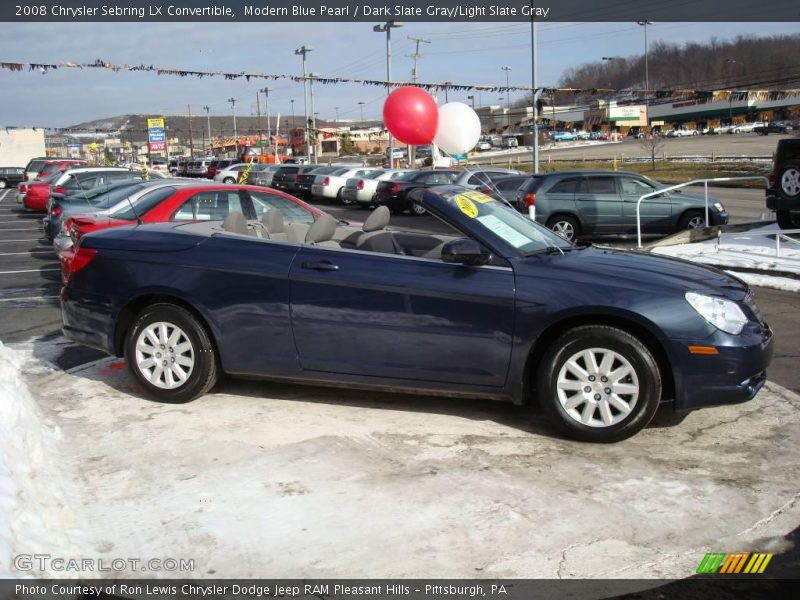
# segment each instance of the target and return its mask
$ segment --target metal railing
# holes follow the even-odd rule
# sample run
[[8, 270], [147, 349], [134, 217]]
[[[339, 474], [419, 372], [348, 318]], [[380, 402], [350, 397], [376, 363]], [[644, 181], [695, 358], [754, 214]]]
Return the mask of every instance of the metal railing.
[[706, 226], [709, 226], [709, 221], [708, 184], [718, 182], [726, 182], [742, 180], [763, 180], [768, 187], [769, 183], [768, 177], [763, 176], [743, 176], [739, 177], [726, 177], [698, 179], [660, 189], [638, 197], [636, 210], [637, 226], [637, 248], [642, 249], [641, 212], [641, 202], [645, 199], [660, 196], [668, 192], [692, 185], [704, 184], [705, 208], [705, 220]]
[[[796, 244], [800, 244], [800, 240], [795, 239], [788, 236], [793, 235], [800, 234], [800, 229], [785, 230], [753, 231], [739, 233], [725, 233], [721, 232], [717, 239], [716, 247], [718, 252], [722, 236], [730, 238], [746, 238], [756, 236], [775, 236], [775, 256], [780, 259], [781, 243], [781, 239]], [[726, 247], [725, 252], [743, 252]]]

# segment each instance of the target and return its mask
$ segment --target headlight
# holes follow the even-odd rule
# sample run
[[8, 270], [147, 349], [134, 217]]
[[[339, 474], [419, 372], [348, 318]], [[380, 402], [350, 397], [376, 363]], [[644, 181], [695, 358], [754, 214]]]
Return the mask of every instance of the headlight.
[[684, 295], [688, 303], [707, 321], [722, 331], [730, 334], [737, 335], [741, 332], [748, 319], [738, 305], [732, 301], [717, 297], [708, 296], [692, 292], [688, 292]]
[[713, 206], [719, 213], [725, 212], [724, 206], [719, 202], [717, 202], [713, 204]]

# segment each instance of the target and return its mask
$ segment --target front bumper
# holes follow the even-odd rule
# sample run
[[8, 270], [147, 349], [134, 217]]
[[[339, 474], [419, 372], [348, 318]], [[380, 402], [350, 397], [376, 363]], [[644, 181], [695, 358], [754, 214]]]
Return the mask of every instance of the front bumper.
[[[704, 407], [742, 403], [751, 400], [766, 382], [766, 371], [772, 359], [774, 336], [768, 325], [750, 322], [739, 336], [734, 336], [717, 331], [709, 340], [671, 340], [671, 353], [678, 359], [673, 369], [676, 386], [675, 409], [680, 410], [691, 410]], [[694, 345], [714, 346], [719, 353], [712, 355], [691, 354], [688, 347]]]

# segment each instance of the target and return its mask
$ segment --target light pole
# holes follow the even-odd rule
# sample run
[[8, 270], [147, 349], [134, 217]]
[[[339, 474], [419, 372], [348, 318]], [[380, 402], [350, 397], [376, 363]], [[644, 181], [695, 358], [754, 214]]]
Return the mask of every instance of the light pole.
[[649, 126], [649, 120], [647, 95], [650, 93], [649, 84], [648, 48], [647, 35], [647, 26], [653, 24], [653, 22], [648, 20], [644, 20], [642, 21], [637, 21], [637, 25], [644, 27], [644, 44], [645, 52], [644, 56], [645, 60], [645, 112], [646, 120]]
[[448, 94], [449, 88], [452, 84], [454, 82], [448, 81], [444, 83], [445, 97], [445, 103], [449, 102]]
[[[376, 25], [372, 28], [374, 32], [382, 33], [386, 32], [386, 45], [387, 67], [387, 96], [391, 91], [391, 29], [394, 28], [402, 27], [402, 23], [397, 22], [393, 20], [389, 20], [382, 25]], [[391, 133], [387, 131], [389, 142], [389, 163], [390, 167], [394, 165], [393, 151], [394, 147], [393, 140]]]
[[268, 143], [271, 139], [271, 129], [270, 118], [268, 94], [269, 94], [269, 89], [265, 87], [259, 91], [264, 92], [265, 98], [265, 105], [267, 124], [267, 133]]
[[295, 49], [294, 53], [297, 55], [302, 56], [303, 78], [304, 102], [304, 114], [305, 140], [306, 154], [310, 156], [309, 152], [310, 148], [309, 129], [308, 124], [309, 118], [307, 100], [307, 84], [306, 55], [314, 49], [312, 47], [303, 45], [299, 48]]
[[532, 96], [533, 136], [533, 170], [534, 174], [539, 173], [539, 116], [538, 111], [539, 91], [537, 88], [538, 66], [537, 59], [537, 51], [536, 34], [537, 30], [535, 18], [531, 17], [531, 74], [533, 91]]
[[236, 99], [232, 97], [227, 100], [232, 104], [233, 120], [234, 134], [236, 154], [237, 160], [239, 153], [238, 136], [236, 122], [236, 114], [235, 109]]
[[[509, 88], [509, 73], [512, 69], [512, 67], [510, 66], [505, 66], [501, 67], [501, 69], [506, 72], [506, 87]], [[510, 113], [510, 90], [507, 89], [507, 106]]]
[[364, 116], [363, 108], [366, 102], [360, 101], [358, 103], [360, 107], [361, 123], [362, 128], [364, 128], [365, 127]]
[[471, 106], [474, 111], [475, 107], [475, 99], [474, 95], [469, 95], [468, 94], [467, 99], [471, 101]]
[[[207, 124], [209, 140], [209, 147], [211, 150], [212, 146], [211, 130], [210, 117], [210, 107], [204, 104], [203, 109], [207, 114]], [[191, 154], [193, 158], [193, 149], [191, 153]]]
[[[294, 104], [295, 100], [294, 99], [290, 99], [291, 106], [292, 120], [292, 130], [296, 129], [295, 120]], [[293, 141], [294, 139], [294, 135], [290, 133], [292, 152], [294, 155], [294, 145]]]
[[314, 165], [318, 164], [317, 157], [317, 144], [316, 117], [317, 113], [314, 110], [314, 97], [313, 86], [314, 80], [313, 78], [318, 77], [318, 74], [312, 72], [308, 76], [312, 78], [309, 82], [310, 92], [311, 125], [310, 142], [311, 140], [314, 153]]
[[339, 106], [335, 106], [335, 123], [338, 128], [339, 112]]

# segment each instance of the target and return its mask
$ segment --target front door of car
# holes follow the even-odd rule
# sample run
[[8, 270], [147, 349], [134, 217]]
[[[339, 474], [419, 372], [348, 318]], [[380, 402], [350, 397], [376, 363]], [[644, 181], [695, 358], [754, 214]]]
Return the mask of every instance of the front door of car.
[[[661, 233], [673, 231], [672, 220], [672, 208], [669, 193], [664, 193], [659, 195], [646, 198], [640, 203], [640, 211], [643, 233]], [[644, 179], [631, 176], [619, 176], [620, 189], [623, 205], [623, 213], [626, 233], [635, 233], [637, 229], [637, 203], [641, 196], [656, 191], [656, 187]]]
[[622, 206], [614, 177], [609, 175], [589, 175], [582, 178], [575, 195], [576, 206], [582, 218], [585, 229], [584, 233], [618, 233], [623, 229], [622, 212]]
[[301, 365], [304, 370], [425, 382], [447, 382], [500, 388], [505, 384], [512, 343], [515, 287], [513, 271], [508, 267], [481, 266], [476, 267], [445, 263], [439, 260], [305, 245], [297, 254], [290, 270], [292, 327]]

